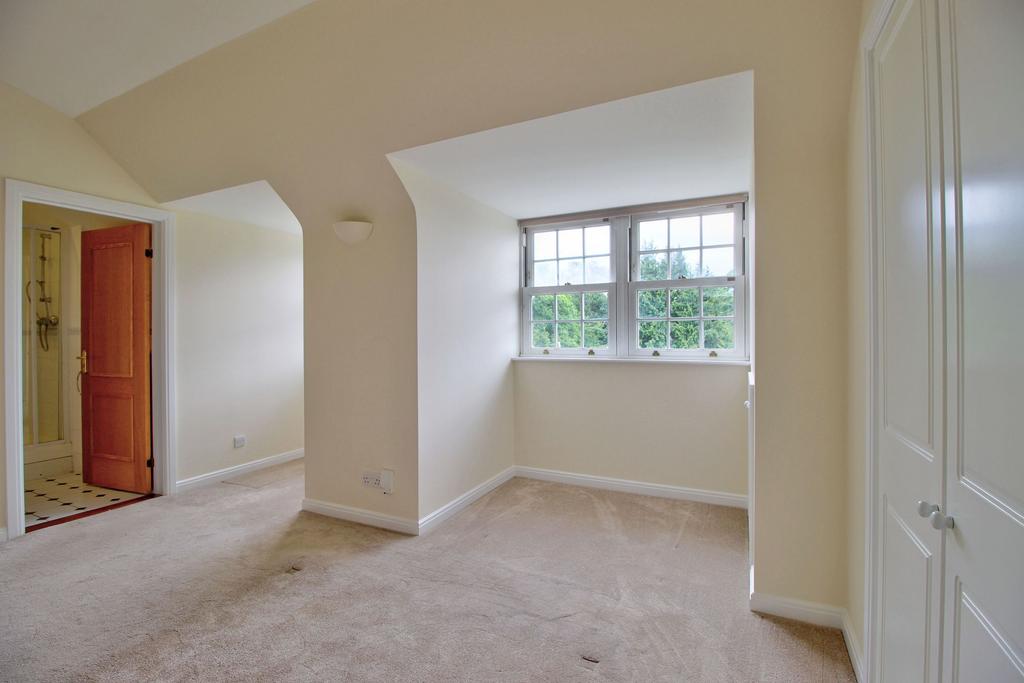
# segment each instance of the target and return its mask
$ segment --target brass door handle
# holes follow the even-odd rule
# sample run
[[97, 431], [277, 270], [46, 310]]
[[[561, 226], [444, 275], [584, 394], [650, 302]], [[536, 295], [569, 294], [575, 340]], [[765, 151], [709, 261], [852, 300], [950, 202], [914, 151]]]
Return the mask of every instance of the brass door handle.
[[83, 349], [80, 355], [76, 357], [80, 362], [80, 373], [83, 374], [87, 373], [87, 351]]

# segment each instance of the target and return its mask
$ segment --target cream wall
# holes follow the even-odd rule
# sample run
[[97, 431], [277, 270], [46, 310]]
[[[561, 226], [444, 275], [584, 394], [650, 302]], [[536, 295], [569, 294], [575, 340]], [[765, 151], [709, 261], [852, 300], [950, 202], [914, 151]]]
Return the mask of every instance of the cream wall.
[[592, 363], [565, 361], [524, 361], [516, 363], [516, 459], [517, 465], [744, 495], [747, 491], [746, 376], [747, 367], [643, 363]]
[[[302, 236], [197, 214], [179, 212], [176, 225], [178, 397], [178, 480], [303, 448], [303, 343]], [[233, 435], [246, 434], [247, 446], [233, 449]]]
[[[847, 599], [846, 511], [843, 505], [846, 483], [846, 348], [845, 281], [847, 120], [852, 62], [861, 8], [854, 0], [785, 0], [733, 4], [716, 0], [654, 0], [644, 3], [526, 0], [510, 3], [471, 0], [425, 3], [408, 0], [322, 0], [224, 45], [86, 113], [79, 120], [158, 200], [165, 201], [266, 177], [304, 224], [305, 298], [307, 496], [408, 518], [417, 516], [418, 412], [416, 333], [416, 222], [411, 202], [385, 158], [388, 152], [610, 100], [750, 69], [754, 70], [755, 170], [757, 194], [757, 354], [756, 587], [759, 592], [839, 605]], [[362, 216], [376, 222], [374, 236], [365, 244], [346, 248], [331, 234], [332, 221]], [[377, 497], [359, 483], [360, 468], [368, 462], [397, 469], [396, 495]]]
[[405, 164], [391, 160], [415, 206], [417, 237], [418, 436], [419, 514], [420, 519], [514, 464], [514, 380], [510, 359], [517, 353], [518, 297], [518, 226], [515, 220], [460, 193]]
[[[263, 234], [266, 230], [188, 214], [178, 214], [178, 410], [179, 478], [237, 463], [267, 454], [302, 448], [301, 291], [301, 250], [297, 236]], [[0, 83], [0, 176], [151, 206], [156, 203], [76, 122], [4, 83]], [[251, 444], [243, 451], [228, 453], [221, 446], [225, 433], [230, 451], [231, 435], [247, 428]], [[273, 310], [275, 323], [289, 326], [288, 330], [271, 330], [269, 342], [260, 326], [268, 310]], [[5, 482], [0, 480], [0, 528], [6, 528]], [[282, 371], [271, 365], [279, 352], [294, 354]], [[263, 417], [263, 425], [234, 419], [236, 413]], [[270, 291], [270, 282], [291, 283], [288, 292]], [[269, 270], [269, 274], [241, 270], [252, 263]], [[197, 446], [201, 438], [208, 438], [212, 446]], [[265, 381], [245, 374], [270, 374]], [[230, 273], [230, 282], [216, 280], [224, 273]], [[216, 331], [212, 323], [227, 322]], [[224, 370], [224, 376], [215, 375], [217, 367]], [[257, 296], [249, 297], [245, 290], [252, 290]], [[229, 342], [218, 346], [218, 337]], [[280, 428], [281, 435], [268, 435]]]

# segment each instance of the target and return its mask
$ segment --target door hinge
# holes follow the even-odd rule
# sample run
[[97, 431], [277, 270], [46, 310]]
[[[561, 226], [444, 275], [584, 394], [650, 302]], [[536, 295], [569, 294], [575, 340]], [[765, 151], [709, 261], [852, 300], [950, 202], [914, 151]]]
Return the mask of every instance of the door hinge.
[[154, 460], [152, 457], [148, 458], [146, 462], [146, 466], [149, 468], [153, 468], [154, 466]]
[[149, 248], [145, 250], [145, 256], [148, 258], [153, 258], [154, 253], [153, 249]]

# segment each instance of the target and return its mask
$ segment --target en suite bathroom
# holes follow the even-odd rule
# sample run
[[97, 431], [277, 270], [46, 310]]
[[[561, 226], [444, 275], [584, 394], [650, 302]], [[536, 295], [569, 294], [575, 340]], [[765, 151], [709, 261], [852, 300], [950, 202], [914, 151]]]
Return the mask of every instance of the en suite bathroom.
[[125, 220], [40, 204], [26, 203], [23, 211], [22, 273], [23, 442], [24, 450], [25, 527], [30, 530], [143, 497], [138, 494], [89, 485], [83, 478], [81, 294], [81, 236], [83, 231], [124, 224]]

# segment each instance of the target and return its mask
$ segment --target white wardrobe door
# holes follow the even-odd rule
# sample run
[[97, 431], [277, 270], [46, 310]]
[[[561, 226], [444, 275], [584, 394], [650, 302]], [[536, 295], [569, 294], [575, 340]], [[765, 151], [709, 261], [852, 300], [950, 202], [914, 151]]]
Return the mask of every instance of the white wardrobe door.
[[944, 38], [943, 85], [947, 126], [946, 145], [948, 198], [946, 223], [949, 315], [947, 514], [953, 518], [953, 527], [946, 532], [944, 679], [956, 681], [1024, 681], [1024, 353], [1024, 53], [1024, 0], [952, 0], [942, 3], [941, 34]]

